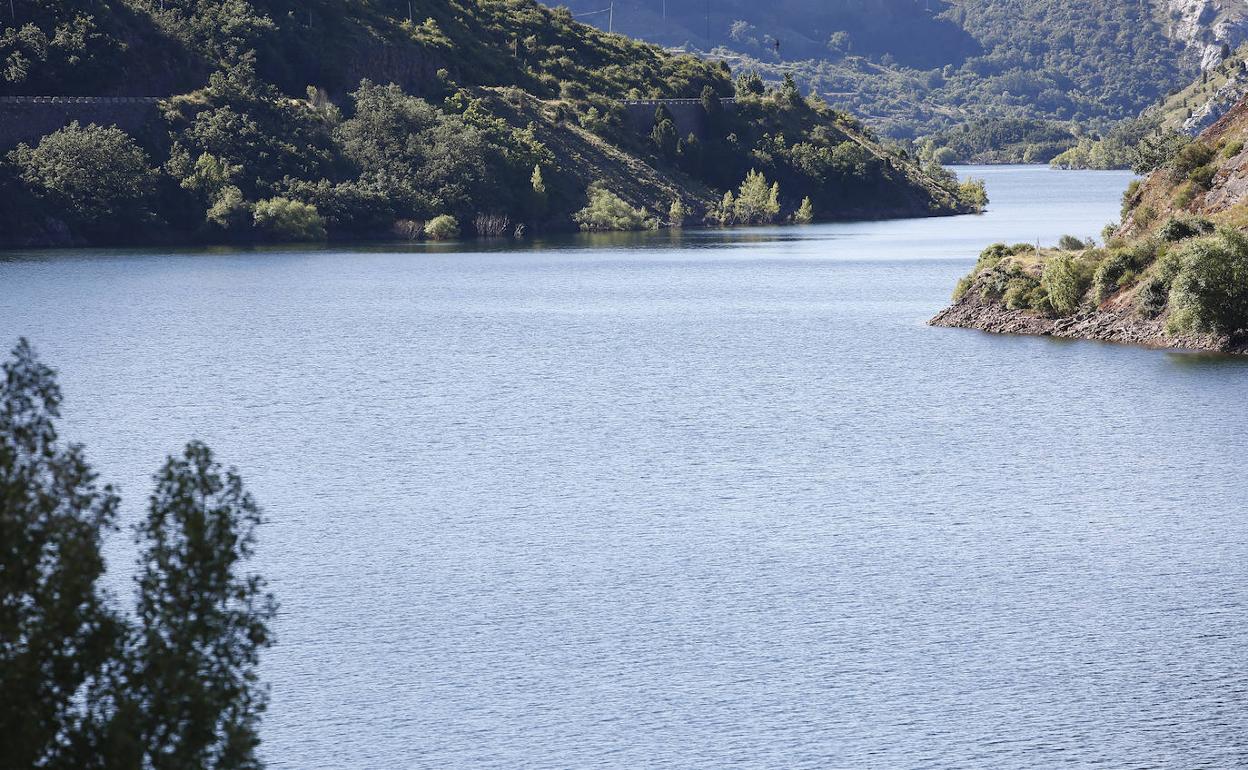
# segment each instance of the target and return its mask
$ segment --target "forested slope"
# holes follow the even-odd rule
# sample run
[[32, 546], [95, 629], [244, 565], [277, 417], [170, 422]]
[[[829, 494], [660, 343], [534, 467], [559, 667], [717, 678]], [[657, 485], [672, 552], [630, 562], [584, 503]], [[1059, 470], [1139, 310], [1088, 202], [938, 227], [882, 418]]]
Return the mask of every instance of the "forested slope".
[[[958, 183], [936, 166], [920, 167], [904, 153], [883, 148], [853, 118], [802, 96], [792, 81], [768, 88], [757, 78], [732, 78], [728, 67], [601, 32], [530, 0], [313, 0], [297, 3], [274, 0], [165, 0], [63, 0], [26, 9], [0, 31], [0, 55], [6, 63], [0, 95], [167, 95], [158, 121], [132, 136], [114, 128], [74, 125], [9, 152], [0, 166], [0, 241], [9, 245], [154, 240], [300, 240], [330, 237], [452, 237], [458, 232], [495, 235], [550, 229], [627, 229], [686, 223], [749, 224], [784, 219], [926, 215], [972, 210], [982, 204], [982, 191]], [[625, 120], [624, 99], [696, 98], [700, 130], [683, 135], [662, 105], [641, 128]]]

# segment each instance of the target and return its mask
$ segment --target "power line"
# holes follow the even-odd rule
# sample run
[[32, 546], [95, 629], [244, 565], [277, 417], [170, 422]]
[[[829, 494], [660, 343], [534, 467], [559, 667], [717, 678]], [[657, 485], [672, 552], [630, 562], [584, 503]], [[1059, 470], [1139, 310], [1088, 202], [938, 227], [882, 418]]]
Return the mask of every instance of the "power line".
[[572, 15], [575, 18], [598, 15], [604, 13], [609, 13], [608, 30], [609, 33], [613, 32], [613, 15], [614, 1], [608, 8]]

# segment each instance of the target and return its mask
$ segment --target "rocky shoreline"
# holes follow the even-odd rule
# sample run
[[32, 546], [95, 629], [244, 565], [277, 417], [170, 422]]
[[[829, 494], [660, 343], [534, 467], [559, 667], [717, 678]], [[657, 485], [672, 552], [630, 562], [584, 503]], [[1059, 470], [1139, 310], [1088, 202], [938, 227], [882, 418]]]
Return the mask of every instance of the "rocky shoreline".
[[1177, 350], [1203, 351], [1234, 354], [1248, 354], [1248, 341], [1233, 343], [1229, 338], [1209, 335], [1174, 336], [1165, 332], [1165, 316], [1149, 320], [1130, 308], [1083, 308], [1070, 317], [1053, 318], [1042, 316], [1032, 311], [1009, 309], [998, 302], [982, 299], [977, 291], [968, 291], [962, 298], [929, 320], [929, 326], [972, 329], [1003, 334], [1023, 334], [1073, 339], [1092, 340]]

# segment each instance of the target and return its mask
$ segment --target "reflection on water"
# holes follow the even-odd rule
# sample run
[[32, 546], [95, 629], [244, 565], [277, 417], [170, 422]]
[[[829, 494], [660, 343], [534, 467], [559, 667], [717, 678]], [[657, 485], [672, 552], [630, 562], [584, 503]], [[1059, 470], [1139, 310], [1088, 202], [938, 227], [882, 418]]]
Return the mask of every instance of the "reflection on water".
[[[993, 206], [984, 216], [749, 230], [570, 237], [526, 244], [25, 254], [0, 262], [0, 330], [30, 336], [63, 374], [66, 431], [126, 494], [125, 517], [136, 520], [160, 455], [197, 436], [241, 468], [272, 519], [261, 534], [260, 565], [282, 600], [277, 644], [262, 664], [273, 689], [262, 749], [272, 767], [1049, 767], [1234, 767], [1248, 762], [1245, 482], [1244, 360], [925, 327], [985, 243], [1093, 234], [1115, 214], [1126, 174], [993, 167], [972, 172], [987, 179]], [[114, 567], [130, 562], [127, 537], [109, 543]], [[113, 590], [131, 590], [120, 571]]]

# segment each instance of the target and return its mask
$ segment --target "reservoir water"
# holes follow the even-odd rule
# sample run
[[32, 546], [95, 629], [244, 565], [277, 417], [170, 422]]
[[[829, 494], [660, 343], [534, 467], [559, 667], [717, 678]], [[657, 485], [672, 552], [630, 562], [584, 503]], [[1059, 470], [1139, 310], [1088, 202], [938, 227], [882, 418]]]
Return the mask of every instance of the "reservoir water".
[[[1248, 409], [1248, 360], [926, 327], [982, 247], [995, 240], [1052, 243], [1062, 234], [1094, 235], [1115, 216], [1128, 174], [1008, 167], [959, 170], [986, 179], [992, 205], [984, 216], [719, 232], [555, 239], [539, 244], [190, 251], [39, 252], [0, 255], [0, 328], [6, 347], [25, 334], [60, 372], [66, 398], [63, 436], [82, 442], [104, 478], [122, 486], [127, 523], [140, 516], [160, 459], [195, 436], [240, 470], [267, 512], [257, 563], [282, 601], [277, 643], [261, 664], [272, 691], [261, 751], [272, 768], [871, 767], [1227, 767], [1248, 764]], [[110, 540], [111, 590], [128, 600], [129, 535]]]

